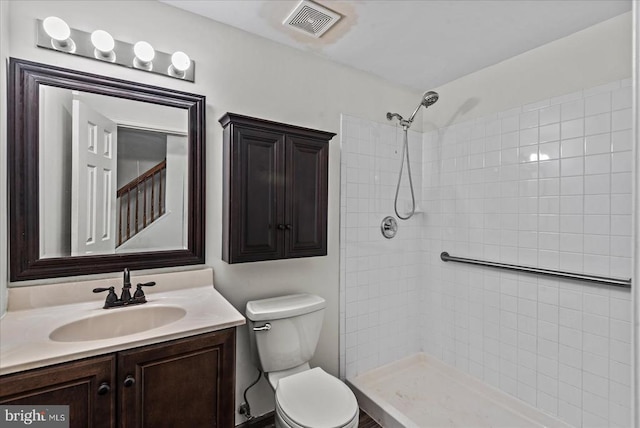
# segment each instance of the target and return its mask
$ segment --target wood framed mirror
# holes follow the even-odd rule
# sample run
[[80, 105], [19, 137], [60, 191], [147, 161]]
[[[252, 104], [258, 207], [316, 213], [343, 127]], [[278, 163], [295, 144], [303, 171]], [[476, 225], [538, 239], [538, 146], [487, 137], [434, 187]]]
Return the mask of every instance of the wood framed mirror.
[[8, 150], [10, 281], [17, 281], [113, 272], [127, 268], [134, 270], [204, 263], [204, 233], [205, 195], [204, 167], [206, 102], [203, 96], [12, 58], [9, 62], [8, 109]]

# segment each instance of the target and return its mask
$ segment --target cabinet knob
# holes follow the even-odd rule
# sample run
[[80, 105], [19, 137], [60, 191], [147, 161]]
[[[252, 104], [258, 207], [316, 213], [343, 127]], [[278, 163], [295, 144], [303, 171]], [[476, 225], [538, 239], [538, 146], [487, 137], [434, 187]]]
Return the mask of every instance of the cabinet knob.
[[286, 224], [285, 227], [286, 230], [290, 230], [292, 227], [292, 225], [290, 224]]
[[104, 395], [110, 392], [111, 389], [109, 384], [106, 382], [102, 382], [98, 387], [97, 391], [98, 395]]
[[135, 383], [135, 379], [132, 375], [128, 375], [125, 379], [123, 384], [124, 384], [125, 387], [130, 387], [134, 385]]
[[278, 230], [283, 230], [287, 227], [283, 224], [278, 224], [277, 226]]

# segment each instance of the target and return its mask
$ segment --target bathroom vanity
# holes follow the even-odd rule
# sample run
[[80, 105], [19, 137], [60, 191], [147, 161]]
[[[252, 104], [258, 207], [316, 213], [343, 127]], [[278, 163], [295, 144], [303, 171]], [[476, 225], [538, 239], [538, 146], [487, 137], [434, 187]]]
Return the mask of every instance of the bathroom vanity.
[[121, 427], [234, 426], [234, 380], [235, 328], [123, 351], [0, 377], [0, 404], [70, 404], [70, 426], [85, 427]]
[[[121, 427], [233, 427], [235, 411], [235, 327], [245, 322], [241, 314], [215, 290], [211, 268], [150, 275], [132, 274], [131, 283], [156, 284], [145, 297], [107, 295], [91, 292], [123, 287], [118, 278], [22, 287], [19, 282], [113, 272], [204, 264], [205, 148], [205, 119], [206, 101], [204, 96], [12, 58], [9, 65], [8, 156], [10, 174], [10, 282], [7, 312], [0, 323], [0, 404], [70, 405], [70, 428]], [[154, 133], [158, 139], [144, 146], [140, 129]], [[117, 160], [126, 151], [129, 163]], [[136, 131], [137, 138], [122, 138]]]
[[[203, 270], [156, 275], [157, 287], [147, 295], [148, 303], [139, 306], [104, 310], [102, 306], [104, 296], [94, 295], [90, 290], [94, 285], [116, 280], [90, 281], [83, 283], [52, 285], [11, 289], [10, 308], [1, 324], [2, 346], [0, 353], [0, 404], [53, 405], [70, 405], [70, 427], [155, 427], [199, 426], [233, 427], [235, 411], [235, 327], [244, 323], [244, 318], [213, 287], [211, 269]], [[92, 301], [60, 303], [65, 297], [81, 295], [86, 290]], [[137, 282], [149, 280], [152, 276], [142, 276], [132, 279]], [[97, 327], [104, 324], [110, 325], [110, 330]], [[44, 297], [42, 292], [52, 296], [53, 301]]]

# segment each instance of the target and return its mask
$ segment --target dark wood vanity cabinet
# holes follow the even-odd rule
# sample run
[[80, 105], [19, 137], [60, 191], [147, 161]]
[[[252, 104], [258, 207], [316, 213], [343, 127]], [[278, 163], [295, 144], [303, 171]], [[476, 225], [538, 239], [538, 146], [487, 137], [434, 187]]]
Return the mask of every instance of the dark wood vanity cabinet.
[[108, 355], [7, 375], [0, 377], [0, 404], [49, 405], [70, 405], [70, 428], [137, 428], [214, 427], [225, 428], [234, 426], [235, 410], [235, 328], [224, 330], [123, 351]]
[[234, 427], [235, 418], [235, 328], [131, 350], [118, 353], [118, 381], [122, 388], [118, 400], [118, 408], [123, 427], [167, 428], [184, 427]]
[[69, 405], [69, 428], [115, 428], [115, 410], [116, 406], [115, 391], [115, 355], [109, 355], [11, 374], [0, 377], [0, 404], [7, 405]]
[[219, 120], [224, 129], [223, 260], [232, 263], [327, 255], [328, 147], [334, 133], [309, 129], [228, 113]]

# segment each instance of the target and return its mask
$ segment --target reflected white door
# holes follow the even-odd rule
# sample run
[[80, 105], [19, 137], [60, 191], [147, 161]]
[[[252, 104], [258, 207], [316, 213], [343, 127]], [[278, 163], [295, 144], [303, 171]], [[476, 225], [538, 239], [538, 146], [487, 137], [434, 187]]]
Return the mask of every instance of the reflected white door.
[[116, 246], [116, 195], [117, 127], [115, 123], [95, 111], [79, 100], [73, 99], [72, 163], [72, 219], [71, 227], [72, 231], [71, 248], [72, 256], [113, 253]]

